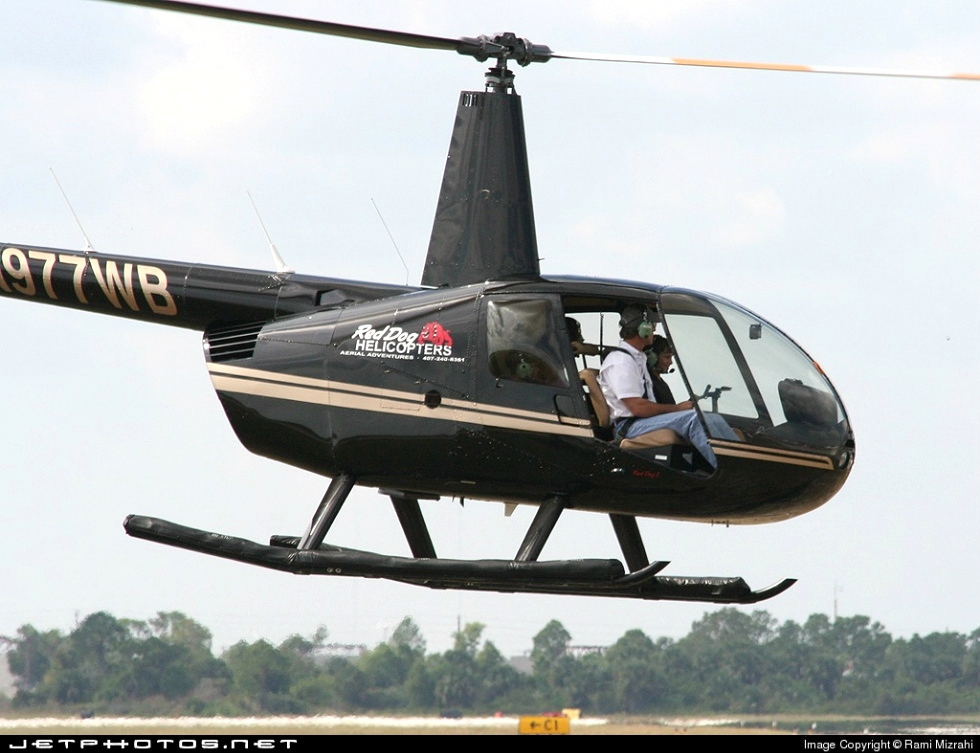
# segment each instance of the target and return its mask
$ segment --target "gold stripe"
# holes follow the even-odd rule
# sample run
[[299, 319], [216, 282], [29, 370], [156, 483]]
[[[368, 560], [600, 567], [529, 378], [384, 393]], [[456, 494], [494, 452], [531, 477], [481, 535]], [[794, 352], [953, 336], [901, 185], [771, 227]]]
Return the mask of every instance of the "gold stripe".
[[825, 456], [799, 452], [781, 450], [773, 448], [762, 448], [749, 446], [742, 444], [713, 440], [709, 440], [716, 455], [736, 457], [770, 462], [774, 462], [830, 470], [834, 470], [833, 460]]
[[[800, 459], [806, 459], [816, 457], [824, 457], [813, 453], [766, 447], [755, 447], [756, 451], [763, 453], [794, 457]], [[738, 450], [746, 447], [746, 443], [717, 439], [710, 439], [712, 446]]]
[[[398, 401], [421, 406], [425, 401], [422, 395], [317, 379], [217, 364], [208, 364], [213, 386], [219, 391], [283, 399], [328, 406], [387, 413], [381, 401]], [[422, 416], [426, 418], [568, 436], [592, 437], [591, 424], [584, 419], [571, 419], [560, 421], [552, 414], [515, 409], [510, 409], [458, 400], [444, 400], [440, 406], [428, 409]]]
[[[221, 364], [207, 364], [213, 385], [218, 391], [289, 400], [326, 406], [385, 413], [397, 406], [384, 407], [382, 401], [406, 403], [406, 407], [424, 405], [424, 396], [414, 393], [393, 391], [385, 389]], [[419, 414], [423, 418], [569, 436], [592, 437], [591, 425], [587, 420], [569, 418], [561, 422], [552, 414], [444, 398], [439, 406]], [[711, 439], [710, 443], [718, 455], [832, 470], [834, 466], [832, 458], [803, 452], [749, 446], [741, 443]]]
[[[375, 396], [380, 399], [391, 400], [399, 399], [411, 402], [419, 402], [421, 398], [415, 393], [395, 391], [385, 388], [313, 378], [249, 368], [209, 363], [209, 372], [226, 374], [241, 377], [295, 384], [330, 391], [347, 391], [365, 395]], [[441, 405], [466, 410], [474, 410], [484, 413], [491, 413], [509, 417], [520, 417], [535, 420], [556, 420], [553, 415], [540, 412], [448, 398], [444, 398]], [[569, 417], [561, 423], [586, 427], [592, 427], [588, 420]]]

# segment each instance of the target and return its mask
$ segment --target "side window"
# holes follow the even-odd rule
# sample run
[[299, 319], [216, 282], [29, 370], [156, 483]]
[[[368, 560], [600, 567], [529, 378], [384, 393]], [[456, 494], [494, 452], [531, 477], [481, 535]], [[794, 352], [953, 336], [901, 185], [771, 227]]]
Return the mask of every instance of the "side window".
[[495, 378], [556, 387], [568, 387], [568, 377], [561, 355], [560, 335], [552, 302], [546, 299], [513, 299], [509, 300], [489, 300], [487, 306], [487, 345], [489, 369]]

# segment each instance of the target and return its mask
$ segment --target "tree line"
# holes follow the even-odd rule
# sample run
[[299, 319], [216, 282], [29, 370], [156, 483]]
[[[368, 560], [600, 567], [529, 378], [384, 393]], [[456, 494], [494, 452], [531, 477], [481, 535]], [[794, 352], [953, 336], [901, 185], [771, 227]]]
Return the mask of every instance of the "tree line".
[[210, 630], [180, 612], [162, 612], [147, 620], [119, 619], [103, 611], [89, 615], [68, 633], [25, 625], [4, 641], [17, 692], [1, 704], [24, 708], [92, 708], [103, 713], [223, 715], [371, 711], [523, 712], [576, 707], [587, 713], [847, 713], [869, 715], [980, 712], [980, 627], [967, 635], [949, 632], [895, 639], [880, 624], [863, 615], [835, 619], [815, 613], [803, 623], [779, 622], [765, 611], [746, 612], [729, 607], [705, 614], [682, 639], [652, 638], [636, 628], [605, 649], [575, 650], [570, 634], [559, 621], [550, 621], [533, 637], [529, 673], [516, 670], [484, 635], [485, 625], [473, 621], [454, 633], [451, 650], [428, 654], [423, 634], [407, 616], [386, 641], [355, 656], [339, 656], [328, 647], [325, 627], [308, 637], [293, 635], [277, 646], [267, 641], [239, 642], [215, 657]]

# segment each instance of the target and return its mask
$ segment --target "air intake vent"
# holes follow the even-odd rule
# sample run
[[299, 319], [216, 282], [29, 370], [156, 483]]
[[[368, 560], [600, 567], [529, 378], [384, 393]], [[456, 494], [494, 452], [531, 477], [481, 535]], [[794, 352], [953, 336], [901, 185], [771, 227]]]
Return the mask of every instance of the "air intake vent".
[[254, 352], [259, 333], [264, 325], [260, 322], [244, 325], [240, 325], [212, 330], [205, 334], [211, 362], [219, 362], [251, 358]]

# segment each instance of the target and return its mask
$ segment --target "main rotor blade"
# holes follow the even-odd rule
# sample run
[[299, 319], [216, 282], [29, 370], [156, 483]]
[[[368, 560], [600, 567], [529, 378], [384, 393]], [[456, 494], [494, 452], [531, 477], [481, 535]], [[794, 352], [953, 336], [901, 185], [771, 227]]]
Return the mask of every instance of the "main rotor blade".
[[137, 6], [282, 28], [410, 47], [453, 51], [483, 59], [504, 51], [504, 47], [486, 39], [454, 39], [306, 19], [171, 0], [103, 0], [109, 2]]
[[500, 35], [492, 39], [485, 36], [474, 38], [464, 37], [455, 39], [335, 23], [172, 0], [104, 0], [104, 1], [315, 33], [410, 47], [452, 51], [484, 61], [490, 57], [515, 58], [522, 66], [532, 62], [545, 62], [553, 58], [571, 60], [780, 71], [866, 76], [980, 81], [980, 74], [975, 73], [801, 65], [757, 62], [584, 53], [578, 52], [555, 52], [542, 45], [533, 45], [510, 34]]
[[814, 66], [773, 63], [696, 59], [622, 55], [611, 55], [571, 52], [567, 53], [551, 52], [550, 58], [604, 62], [613, 62], [685, 66], [799, 72], [822, 73], [845, 75], [938, 79], [972, 80], [980, 81], [980, 74], [910, 70], [898, 70], [825, 66]]

